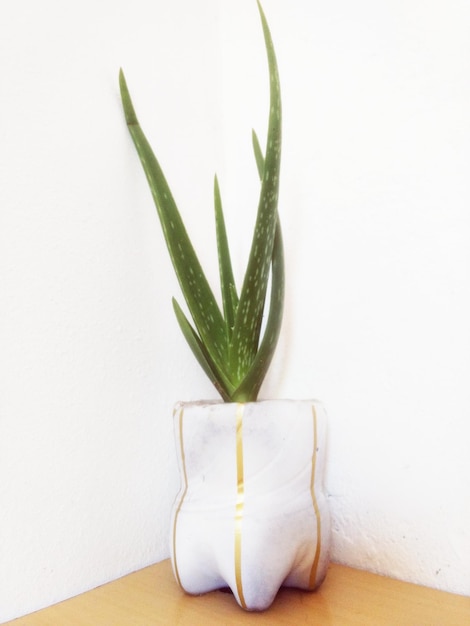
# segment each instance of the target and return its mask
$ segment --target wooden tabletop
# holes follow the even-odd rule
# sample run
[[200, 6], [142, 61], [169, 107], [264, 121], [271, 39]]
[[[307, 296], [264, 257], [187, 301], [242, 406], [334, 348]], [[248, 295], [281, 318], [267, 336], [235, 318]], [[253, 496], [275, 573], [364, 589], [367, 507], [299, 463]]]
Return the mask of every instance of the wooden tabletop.
[[242, 610], [236, 603], [231, 593], [219, 591], [196, 597], [188, 596], [178, 588], [172, 574], [170, 562], [167, 560], [141, 570], [76, 597], [24, 617], [8, 622], [3, 626], [212, 626], [225, 626], [249, 624], [261, 625], [364, 626], [470, 626], [470, 597], [456, 595], [402, 582], [335, 564], [331, 564], [326, 580], [318, 591], [311, 593], [287, 589], [281, 590], [271, 608], [263, 613], [249, 613]]

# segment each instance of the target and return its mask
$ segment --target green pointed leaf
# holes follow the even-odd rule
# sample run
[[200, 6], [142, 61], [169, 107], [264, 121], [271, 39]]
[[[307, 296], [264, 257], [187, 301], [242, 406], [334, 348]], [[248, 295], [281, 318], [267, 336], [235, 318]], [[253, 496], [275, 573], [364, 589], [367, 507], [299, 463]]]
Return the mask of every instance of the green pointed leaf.
[[227, 337], [230, 338], [233, 329], [236, 309], [238, 305], [238, 300], [227, 238], [226, 230], [218, 181], [217, 176], [214, 177], [214, 199], [217, 241], [221, 290]]
[[273, 251], [272, 264], [272, 280], [269, 313], [263, 338], [254, 360], [247, 374], [239, 386], [232, 394], [232, 401], [242, 402], [256, 399], [261, 386], [273, 357], [281, 329], [284, 299], [285, 283], [284, 261], [282, 235], [279, 223], [276, 229]]
[[230, 349], [230, 366], [239, 381], [243, 379], [256, 356], [257, 351], [265, 302], [277, 220], [277, 208], [279, 188], [281, 145], [281, 106], [280, 87], [277, 64], [271, 34], [263, 11], [258, 1], [258, 5], [263, 29], [268, 60], [270, 80], [270, 107], [267, 142], [258, 210], [253, 239], [247, 268], [241, 292]]
[[225, 330], [225, 323], [215, 298], [212, 292], [186, 230], [162, 170], [138, 122], [122, 69], [119, 78], [122, 103], [128, 127], [147, 178], [155, 203], [171, 259], [184, 296], [198, 332], [212, 360], [220, 366], [226, 362], [227, 352], [227, 340]]
[[230, 401], [233, 390], [231, 386], [217, 367], [211, 360], [204, 346], [196, 332], [187, 319], [177, 301], [173, 298], [173, 306], [177, 320], [185, 338], [193, 353], [203, 370], [216, 388], [225, 401]]
[[253, 129], [252, 134], [252, 143], [256, 162], [259, 176], [260, 180], [262, 181], [264, 173], [264, 158], [256, 132]]
[[[273, 248], [272, 265], [271, 269], [272, 275], [271, 295], [268, 320], [262, 341], [255, 358], [247, 374], [239, 386], [232, 394], [232, 401], [242, 402], [255, 399], [258, 395], [261, 386], [273, 357], [281, 329], [284, 298], [285, 282], [284, 259], [281, 227], [278, 219]], [[253, 147], [259, 175], [262, 180], [264, 169], [264, 158], [255, 130], [252, 134]]]

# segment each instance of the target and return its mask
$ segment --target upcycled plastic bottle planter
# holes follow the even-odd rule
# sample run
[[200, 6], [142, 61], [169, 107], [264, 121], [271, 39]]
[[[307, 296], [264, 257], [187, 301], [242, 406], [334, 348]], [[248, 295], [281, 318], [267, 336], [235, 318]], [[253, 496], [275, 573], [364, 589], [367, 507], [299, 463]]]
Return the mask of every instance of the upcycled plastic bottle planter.
[[330, 523], [328, 508], [322, 485], [326, 431], [326, 415], [321, 405], [315, 401], [274, 400], [242, 404], [220, 403], [180, 403], [175, 407], [174, 418], [181, 477], [181, 488], [173, 507], [171, 548], [173, 569], [177, 582], [189, 594], [199, 594], [229, 586], [242, 609], [263, 610], [270, 607], [281, 585], [311, 590], [319, 586], [325, 577], [329, 561]]

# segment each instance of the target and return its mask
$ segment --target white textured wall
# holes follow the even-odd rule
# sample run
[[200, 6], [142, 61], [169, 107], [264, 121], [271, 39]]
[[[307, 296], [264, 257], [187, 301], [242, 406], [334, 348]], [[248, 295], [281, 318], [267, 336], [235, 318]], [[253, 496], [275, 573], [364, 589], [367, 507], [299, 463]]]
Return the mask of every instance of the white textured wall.
[[[253, 218], [256, 176], [249, 143], [252, 124], [265, 136], [267, 80], [261, 33], [254, 1], [106, 0], [66, 3], [56, 0], [3, 1], [0, 25], [0, 474], [0, 622], [26, 613], [168, 556], [168, 513], [178, 484], [170, 418], [173, 401], [215, 396], [180, 338], [169, 300], [177, 292], [147, 189], [121, 116], [116, 71], [123, 65], [143, 123], [161, 159], [204, 262], [214, 264], [211, 192], [213, 171], [218, 170], [239, 268]], [[264, 0], [278, 52], [284, 99], [285, 128], [281, 210], [287, 250], [288, 294], [284, 332], [264, 396], [322, 398], [331, 419], [327, 484], [334, 518], [334, 558], [339, 561], [459, 593], [470, 594], [470, 463], [468, 459], [470, 346], [469, 315], [470, 88], [469, 5], [464, 0], [327, 2]]]

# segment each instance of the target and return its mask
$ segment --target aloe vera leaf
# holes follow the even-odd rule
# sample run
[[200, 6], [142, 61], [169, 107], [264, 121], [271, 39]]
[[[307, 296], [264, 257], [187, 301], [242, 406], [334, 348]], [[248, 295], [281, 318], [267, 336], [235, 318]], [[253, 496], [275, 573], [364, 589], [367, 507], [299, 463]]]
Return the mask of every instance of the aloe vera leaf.
[[200, 339], [196, 332], [189, 322], [177, 301], [174, 297], [172, 301], [175, 314], [181, 330], [195, 357], [205, 373], [220, 394], [224, 401], [230, 401], [233, 390], [233, 386], [226, 379], [224, 375], [211, 360]]
[[264, 170], [254, 234], [246, 272], [241, 292], [230, 349], [230, 367], [235, 372], [237, 380], [242, 380], [256, 355], [258, 345], [269, 275], [269, 268], [272, 258], [274, 239], [277, 221], [277, 204], [278, 200], [281, 146], [281, 105], [280, 86], [276, 59], [272, 40], [266, 18], [259, 2], [258, 6], [262, 23], [269, 68], [270, 84], [270, 106], [267, 142]]
[[252, 143], [256, 162], [259, 176], [262, 182], [264, 171], [264, 158], [256, 132], [253, 129], [252, 134]]
[[147, 178], [155, 203], [170, 256], [185, 299], [198, 332], [213, 362], [222, 365], [226, 362], [227, 352], [227, 340], [224, 320], [188, 235], [165, 177], [156, 157], [138, 122], [122, 69], [119, 76], [121, 96], [126, 121]]
[[230, 255], [220, 192], [217, 176], [214, 177], [214, 201], [218, 255], [221, 291], [226, 328], [227, 337], [230, 338], [233, 328], [236, 308], [238, 304], [238, 299]]
[[[273, 247], [272, 266], [272, 276], [271, 295], [268, 319], [262, 341], [255, 358], [247, 374], [239, 386], [232, 394], [232, 400], [241, 402], [256, 399], [274, 354], [281, 328], [285, 285], [284, 259], [281, 227], [278, 219]], [[253, 130], [252, 135], [253, 147], [259, 175], [262, 180], [264, 169], [264, 159], [257, 135]]]
[[231, 396], [232, 401], [242, 402], [256, 400], [260, 388], [273, 357], [281, 329], [284, 299], [285, 283], [283, 244], [280, 224], [278, 223], [276, 229], [274, 241], [272, 261], [272, 280], [269, 313], [263, 337], [255, 358], [246, 376]]

